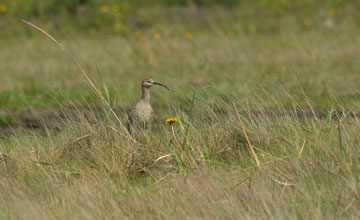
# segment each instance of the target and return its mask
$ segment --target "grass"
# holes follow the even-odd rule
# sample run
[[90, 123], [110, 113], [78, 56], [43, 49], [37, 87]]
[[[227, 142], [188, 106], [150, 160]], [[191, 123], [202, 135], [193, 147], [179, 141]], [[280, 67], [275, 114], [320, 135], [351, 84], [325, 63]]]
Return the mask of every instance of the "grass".
[[[65, 119], [66, 125], [59, 130], [45, 129], [45, 133], [20, 130], [11, 136], [0, 139], [0, 217], [7, 219], [129, 218], [134, 219], [255, 219], [259, 218], [280, 219], [313, 219], [318, 218], [357, 219], [360, 214], [359, 174], [360, 168], [358, 127], [359, 105], [359, 31], [352, 23], [353, 16], [344, 15], [333, 18], [334, 26], [325, 25], [327, 18], [317, 20], [318, 26], [305, 27], [301, 17], [274, 18], [266, 22], [276, 28], [272, 31], [249, 31], [245, 28], [235, 30], [227, 27], [244, 27], [241, 20], [234, 20], [228, 26], [220, 25], [228, 21], [227, 15], [215, 16], [221, 20], [208, 29], [198, 29], [164, 22], [155, 30], [142, 30], [141, 34], [130, 32], [126, 36], [79, 33], [73, 32], [65, 36], [60, 33], [55, 33], [57, 39], [70, 50], [108, 100], [117, 108], [130, 108], [140, 95], [140, 81], [148, 76], [170, 87], [170, 92], [151, 87], [153, 105], [157, 112], [158, 121], [148, 131], [136, 133], [136, 143], [126, 139], [116, 121], [97, 116], [98, 106], [103, 104], [91, 91], [82, 75], [60, 50], [39, 34], [21, 35], [1, 41], [0, 58], [3, 64], [0, 70], [0, 97], [1, 109], [12, 115], [28, 109], [50, 109], [58, 111], [71, 104], [77, 110]], [[163, 124], [166, 117], [177, 117], [180, 121], [175, 125], [176, 137], [195, 166], [191, 170], [172, 139], [171, 128]], [[249, 147], [249, 142], [257, 156], [259, 167]], [[123, 122], [126, 117], [124, 112], [117, 112]], [[190, 32], [193, 38], [185, 37]]]

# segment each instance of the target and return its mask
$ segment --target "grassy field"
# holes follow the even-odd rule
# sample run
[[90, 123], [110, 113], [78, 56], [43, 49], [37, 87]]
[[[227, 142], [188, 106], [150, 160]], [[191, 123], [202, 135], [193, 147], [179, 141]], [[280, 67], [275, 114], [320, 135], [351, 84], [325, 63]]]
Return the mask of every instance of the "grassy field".
[[[301, 13], [259, 18], [242, 16], [240, 8], [226, 9], [216, 8], [202, 8], [200, 19], [194, 8], [177, 9], [168, 13], [160, 13], [159, 25], [112, 34], [105, 31], [79, 31], [75, 28], [64, 28], [61, 32], [39, 20], [36, 24], [46, 29], [70, 50], [105, 96], [105, 89], [109, 90], [109, 102], [122, 122], [126, 121], [125, 110], [131, 108], [140, 96], [140, 83], [143, 78], [150, 77], [171, 87], [169, 92], [160, 88], [151, 88], [153, 106], [158, 115], [150, 130], [135, 133], [136, 143], [130, 140], [76, 67], [57, 46], [43, 35], [18, 21], [13, 23], [14, 34], [4, 34], [0, 41], [0, 207], [0, 219], [358, 219], [360, 215], [360, 150], [359, 145], [360, 87], [360, 31], [355, 13], [350, 6], [339, 10], [327, 9], [315, 14]], [[193, 168], [188, 165], [175, 144], [169, 126], [163, 122], [168, 117], [176, 117], [180, 120], [175, 126], [177, 138], [191, 160]], [[259, 163], [255, 159], [249, 145], [253, 147]], [[102, 82], [98, 68], [104, 76]]]

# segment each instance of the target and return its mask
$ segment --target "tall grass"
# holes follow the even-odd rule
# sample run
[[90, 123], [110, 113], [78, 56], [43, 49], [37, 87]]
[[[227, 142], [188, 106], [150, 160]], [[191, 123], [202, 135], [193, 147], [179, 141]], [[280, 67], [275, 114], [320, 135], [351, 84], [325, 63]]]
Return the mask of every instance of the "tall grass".
[[[248, 148], [248, 144], [231, 104], [217, 96], [217, 102], [222, 108], [222, 112], [216, 111], [208, 102], [196, 100], [193, 113], [193, 128], [189, 130], [187, 138], [187, 151], [196, 163], [196, 169], [189, 175], [173, 156], [164, 156], [172, 153], [171, 148], [176, 151], [175, 145], [160, 141], [172, 139], [168, 127], [153, 128], [151, 132], [138, 134], [138, 143], [134, 143], [110, 129], [100, 120], [91, 121], [85, 120], [79, 115], [74, 115], [60, 134], [53, 134], [47, 137], [33, 136], [28, 137], [24, 136], [10, 140], [12, 147], [5, 164], [1, 167], [3, 174], [0, 179], [2, 199], [1, 205], [4, 215], [22, 218], [41, 217], [54, 217], [65, 218], [72, 216], [97, 218], [103, 216], [118, 218], [161, 218], [178, 216], [175, 218], [212, 218], [219, 216], [232, 219], [243, 218], [331, 218], [356, 218], [359, 205], [358, 183], [359, 157], [356, 134], [358, 131], [357, 118], [347, 117], [342, 120], [345, 124], [340, 129], [336, 118], [328, 124], [324, 118], [319, 117], [315, 122], [311, 114], [294, 119], [295, 110], [283, 108], [273, 109], [270, 113], [263, 109], [261, 103], [270, 97], [257, 101], [258, 107], [247, 107], [239, 105], [239, 111], [243, 118], [254, 122], [245, 124], [250, 142], [259, 158], [261, 169], [259, 169]], [[32, 163], [33, 157], [27, 146], [35, 146], [38, 152], [37, 163]], [[245, 100], [252, 102], [254, 96], [244, 96], [234, 101], [239, 104]], [[297, 108], [297, 112], [309, 113], [307, 108]], [[282, 100], [272, 96], [276, 104], [282, 105]], [[342, 135], [341, 143], [342, 150], [339, 146], [339, 129]], [[178, 110], [177, 114], [189, 114]], [[28, 200], [33, 205], [27, 206]], [[177, 128], [185, 132], [183, 127]]]

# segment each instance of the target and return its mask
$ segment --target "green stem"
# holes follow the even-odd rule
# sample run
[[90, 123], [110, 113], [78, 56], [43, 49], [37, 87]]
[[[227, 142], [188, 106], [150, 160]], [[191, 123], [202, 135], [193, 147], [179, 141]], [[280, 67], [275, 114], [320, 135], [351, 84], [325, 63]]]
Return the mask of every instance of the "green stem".
[[184, 156], [191, 167], [192, 168], [193, 168], [192, 164], [190, 160], [180, 145], [176, 137], [174, 127], [175, 126], [171, 125], [172, 131], [173, 136], [176, 143], [183, 155]]

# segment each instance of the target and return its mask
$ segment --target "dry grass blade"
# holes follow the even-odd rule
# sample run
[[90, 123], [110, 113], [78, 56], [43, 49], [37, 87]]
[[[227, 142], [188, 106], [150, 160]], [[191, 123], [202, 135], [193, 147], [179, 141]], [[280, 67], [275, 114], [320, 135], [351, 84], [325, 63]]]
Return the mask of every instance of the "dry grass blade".
[[302, 145], [301, 149], [299, 153], [298, 158], [300, 158], [302, 154], [306, 141], [305, 139]]
[[236, 114], [242, 128], [242, 130], [245, 136], [248, 143], [250, 149], [257, 164], [260, 169], [261, 169], [260, 163], [258, 159], [257, 155], [254, 150], [248, 137], [244, 126], [240, 117], [240, 115], [236, 106], [234, 102], [232, 102], [235, 110], [236, 112]]
[[290, 183], [289, 184], [286, 180], [286, 182], [282, 182], [274, 178], [273, 180], [275, 180], [273, 181], [281, 185], [286, 186], [296, 186], [296, 184]]
[[160, 160], [167, 157], [172, 156], [174, 155], [172, 154], [166, 154], [168, 155], [164, 155], [156, 159], [153, 163], [154, 164]]
[[87, 74], [81, 66], [69, 51], [63, 46], [53, 37], [48, 33], [39, 27], [27, 21], [23, 20], [21, 21], [24, 22], [24, 23], [37, 30], [45, 35], [60, 47], [78, 68], [80, 71], [85, 77], [98, 96], [99, 96], [109, 109], [120, 125], [125, 132], [128, 138], [134, 142], [135, 142], [135, 140], [130, 134], [123, 124], [119, 118], [113, 110], [110, 105], [105, 98], [104, 98], [99, 89], [96, 88], [96, 87]]

